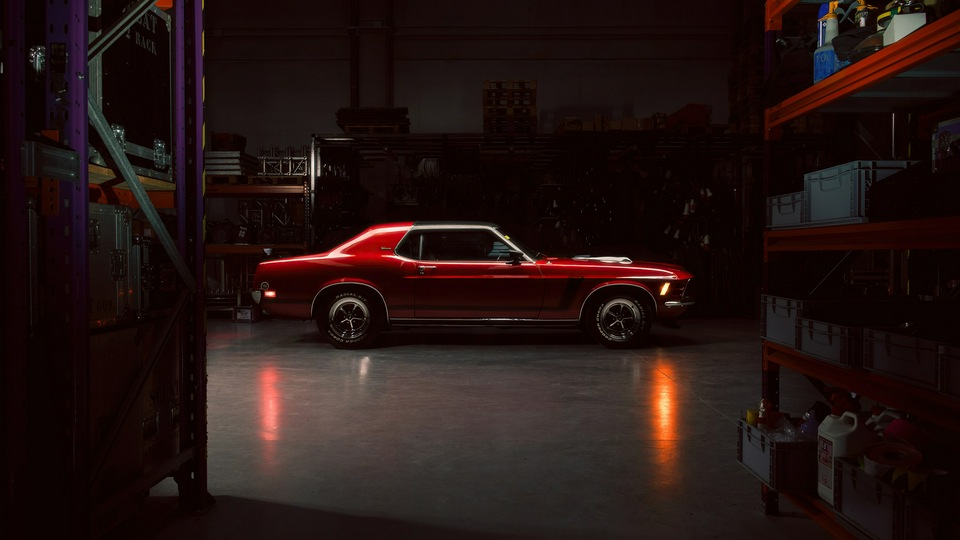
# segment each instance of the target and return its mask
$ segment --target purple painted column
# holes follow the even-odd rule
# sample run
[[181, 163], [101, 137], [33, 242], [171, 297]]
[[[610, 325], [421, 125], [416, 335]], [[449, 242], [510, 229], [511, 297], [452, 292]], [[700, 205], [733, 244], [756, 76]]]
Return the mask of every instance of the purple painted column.
[[178, 237], [185, 261], [196, 277], [192, 305], [186, 316], [185, 332], [187, 336], [183, 358], [184, 388], [181, 395], [194, 397], [186, 406], [192, 414], [180, 416], [185, 423], [181, 428], [183, 448], [192, 447], [194, 456], [177, 477], [182, 508], [197, 510], [209, 505], [211, 500], [207, 492], [206, 341], [206, 319], [204, 265], [205, 254], [204, 239], [204, 175], [203, 156], [205, 141], [203, 78], [203, 30], [204, 16], [202, 0], [184, 0], [175, 2], [174, 55], [174, 139], [177, 189], [178, 227], [183, 233]]
[[33, 470], [39, 473], [32, 483], [31, 499], [61, 510], [59, 520], [35, 516], [34, 530], [48, 531], [40, 537], [67, 537], [89, 529], [88, 434], [88, 371], [89, 365], [87, 220], [88, 216], [88, 149], [87, 78], [88, 5], [86, 0], [68, 0], [46, 4], [46, 112], [42, 128], [59, 131], [60, 142], [78, 153], [81, 165], [78, 180], [45, 179], [40, 190], [40, 256], [38, 268], [41, 293], [39, 334], [30, 356], [31, 380], [31, 398], [37, 403], [30, 416]]

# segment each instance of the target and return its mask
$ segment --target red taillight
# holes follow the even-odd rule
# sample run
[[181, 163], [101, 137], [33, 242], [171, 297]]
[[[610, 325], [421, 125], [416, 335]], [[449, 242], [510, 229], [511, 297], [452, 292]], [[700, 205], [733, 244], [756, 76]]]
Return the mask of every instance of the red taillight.
[[276, 291], [272, 290], [267, 290], [263, 292], [265, 298], [276, 298]]

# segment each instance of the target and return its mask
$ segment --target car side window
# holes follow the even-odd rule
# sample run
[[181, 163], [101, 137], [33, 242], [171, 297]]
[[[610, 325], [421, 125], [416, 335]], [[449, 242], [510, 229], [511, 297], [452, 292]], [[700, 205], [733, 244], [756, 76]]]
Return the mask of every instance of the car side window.
[[401, 242], [397, 247], [395, 251], [397, 255], [412, 259], [419, 259], [419, 249], [422, 235], [417, 233], [413, 233], [405, 236]]
[[505, 259], [510, 248], [489, 230], [448, 230], [446, 231], [431, 231], [423, 233], [423, 260], [452, 261], [493, 261]]

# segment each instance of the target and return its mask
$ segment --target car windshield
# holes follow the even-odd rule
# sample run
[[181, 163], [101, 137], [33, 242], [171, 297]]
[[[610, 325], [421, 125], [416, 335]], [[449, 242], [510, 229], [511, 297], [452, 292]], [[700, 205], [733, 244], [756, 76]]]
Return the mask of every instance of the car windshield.
[[498, 230], [503, 237], [507, 239], [527, 256], [535, 260], [540, 260], [546, 257], [543, 253], [532, 250], [529, 248], [515, 237], [511, 236], [508, 232], [498, 228]]

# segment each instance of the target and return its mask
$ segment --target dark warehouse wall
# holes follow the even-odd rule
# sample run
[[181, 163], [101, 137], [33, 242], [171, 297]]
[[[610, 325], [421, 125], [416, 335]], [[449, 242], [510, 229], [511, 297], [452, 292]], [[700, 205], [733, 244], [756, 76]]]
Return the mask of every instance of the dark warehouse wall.
[[691, 102], [712, 106], [714, 122], [726, 122], [732, 14], [727, 2], [689, 1], [682, 4], [601, 0], [451, 2], [432, 0], [358, 2], [351, 18], [351, 1], [277, 0], [268, 11], [256, 0], [208, 0], [206, 27], [207, 128], [213, 131], [244, 133], [250, 153], [276, 145], [307, 145], [311, 133], [338, 133], [335, 111], [351, 105], [351, 29], [356, 30], [359, 72], [354, 90], [361, 107], [395, 106], [409, 108], [410, 130], [416, 133], [476, 133], [482, 130], [481, 89], [484, 80], [537, 80], [538, 131], [552, 133], [566, 116], [648, 117], [655, 113], [670, 113]]

